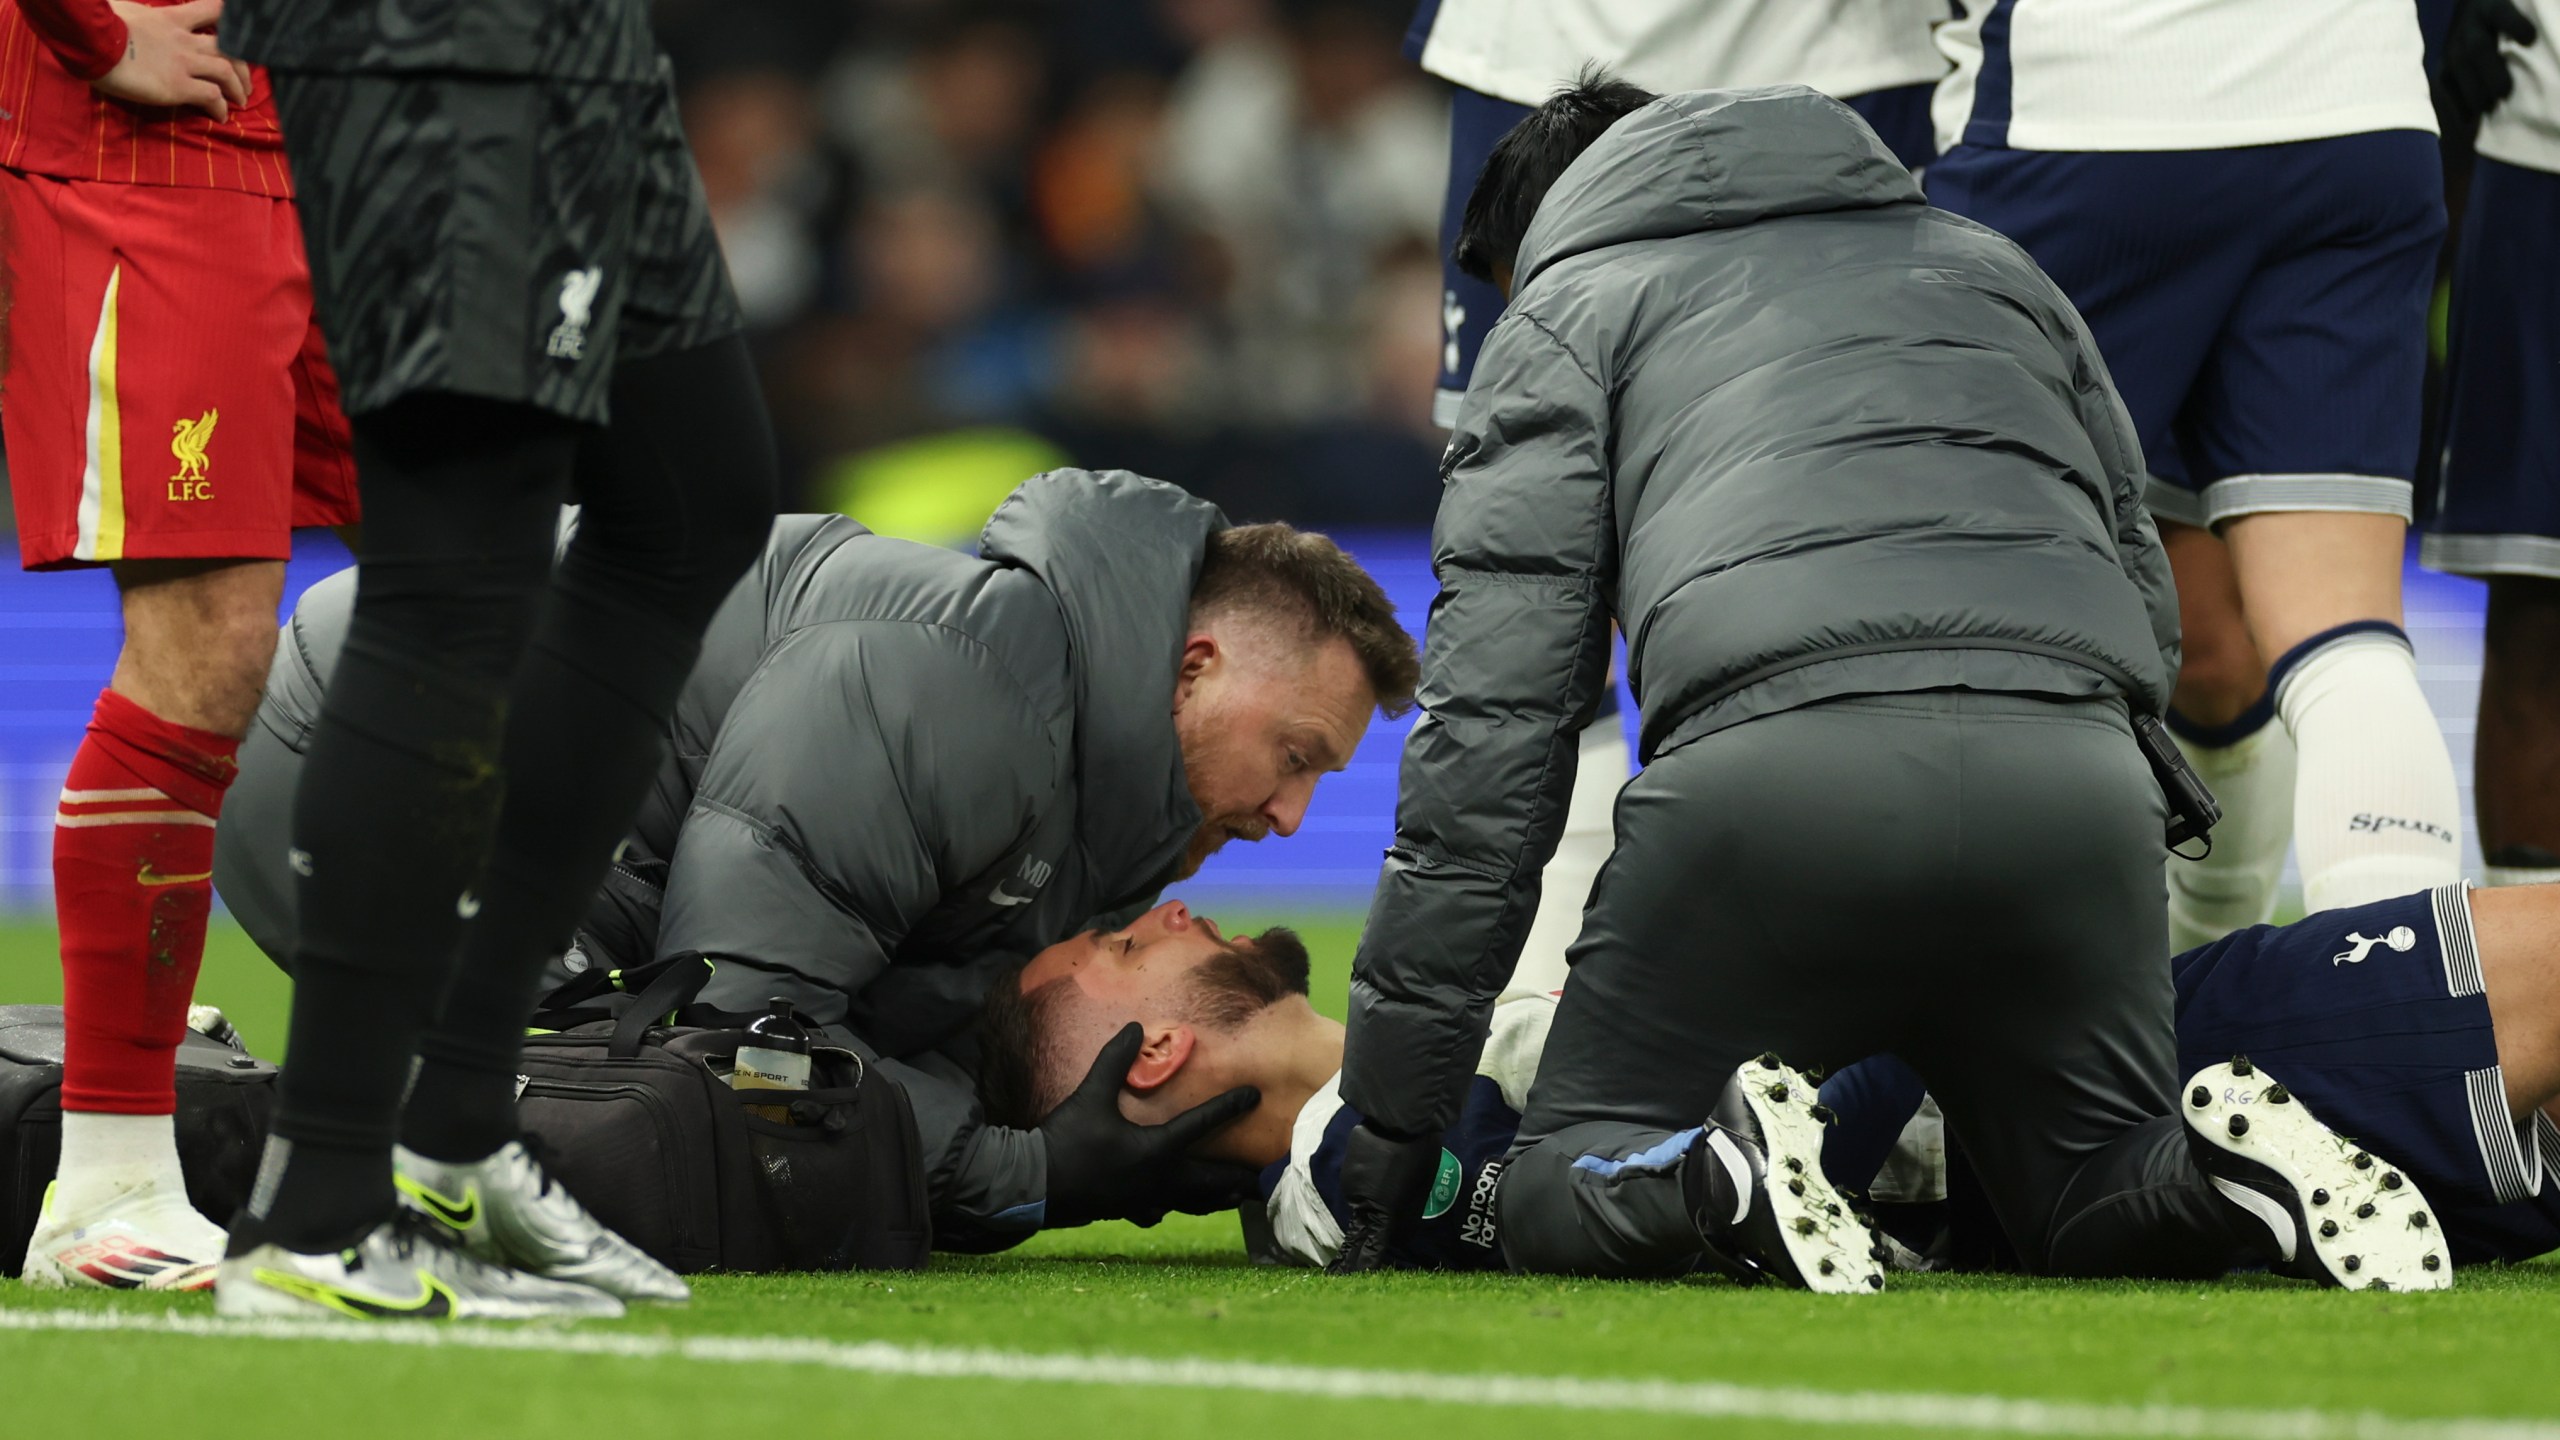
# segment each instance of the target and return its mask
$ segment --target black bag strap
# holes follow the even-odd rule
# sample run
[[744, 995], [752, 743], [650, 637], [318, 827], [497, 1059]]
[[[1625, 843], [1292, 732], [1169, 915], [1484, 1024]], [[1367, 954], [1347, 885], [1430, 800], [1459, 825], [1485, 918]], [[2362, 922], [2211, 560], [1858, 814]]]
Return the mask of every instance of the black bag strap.
[[637, 1057], [650, 1028], [692, 1002], [711, 978], [713, 967], [709, 958], [696, 952], [672, 957], [615, 1021], [606, 1053], [613, 1059], [627, 1059]]

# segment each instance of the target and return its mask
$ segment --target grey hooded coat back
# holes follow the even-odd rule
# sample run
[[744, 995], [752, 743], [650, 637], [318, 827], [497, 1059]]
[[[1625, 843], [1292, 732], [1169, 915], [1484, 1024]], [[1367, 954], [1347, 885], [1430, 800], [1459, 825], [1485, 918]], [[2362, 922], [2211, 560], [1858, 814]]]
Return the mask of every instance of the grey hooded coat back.
[[[1035, 1133], [985, 1125], [969, 1066], [980, 1002], [1040, 948], [1149, 904], [1177, 868], [1202, 818], [1189, 793], [1171, 709], [1192, 595], [1209, 536], [1228, 523], [1216, 507], [1167, 484], [1122, 472], [1059, 471], [1028, 480], [992, 515], [975, 556], [877, 536], [843, 516], [785, 516], [716, 616], [669, 725], [670, 753], [579, 933], [577, 964], [619, 968], [692, 951], [715, 960], [702, 1002], [730, 1012], [759, 1012], [778, 995], [901, 1080], [917, 1110], [939, 1248], [987, 1249], [1024, 1238], [1042, 1223], [1047, 1185], [1045, 1142]], [[288, 623], [258, 720], [288, 751], [304, 749], [353, 606], [353, 571], [311, 588]], [[281, 857], [286, 837], [226, 833], [226, 845]]]
[[1925, 203], [1912, 177], [1848, 108], [1801, 87], [1669, 95], [1620, 120], [1557, 179], [1523, 241], [1511, 303], [1483, 346], [1447, 455], [1434, 550], [1440, 589], [1427, 634], [1417, 722], [1404, 753], [1397, 827], [1355, 967], [1343, 1094], [1352, 1106], [1397, 1133], [1435, 1132], [1453, 1113], [1491, 1002], [1517, 959], [1572, 787], [1577, 741], [1605, 686], [1612, 619], [1624, 628], [1645, 758], [1726, 726], [1840, 696], [1954, 687], [2075, 697], [2121, 693], [2141, 712], [2162, 710], [2178, 662], [2175, 593], [2141, 495], [2144, 469], [2133, 430], [2083, 324], [2066, 299], [2016, 245]]

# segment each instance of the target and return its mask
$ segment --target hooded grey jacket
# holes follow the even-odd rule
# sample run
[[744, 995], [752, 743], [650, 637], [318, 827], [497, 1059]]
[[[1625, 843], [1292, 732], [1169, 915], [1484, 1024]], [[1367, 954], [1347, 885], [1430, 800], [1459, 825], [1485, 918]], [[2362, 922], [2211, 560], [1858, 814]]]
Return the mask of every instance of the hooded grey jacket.
[[[716, 961], [703, 1004], [756, 1013], [780, 995], [902, 1081], [921, 1123], [938, 1246], [986, 1249], [1036, 1230], [1046, 1193], [1046, 1150], [1036, 1134], [984, 1126], [965, 1059], [981, 998], [1041, 947], [1152, 902], [1199, 826], [1169, 709], [1206, 537], [1227, 525], [1217, 508], [1167, 484], [1123, 473], [1063, 470], [1026, 481], [989, 519], [976, 557], [877, 536], [841, 516], [787, 516], [715, 618], [671, 725], [671, 752], [579, 937], [577, 965], [627, 966], [690, 951]], [[296, 608], [260, 719], [292, 749], [302, 750], [352, 602], [352, 584], [317, 586]]]
[[2081, 697], [2114, 693], [2157, 713], [2177, 667], [2176, 603], [2164, 558], [2140, 500], [2144, 470], [2133, 429], [2082, 322], [2061, 293], [2013, 243], [1924, 203], [1915, 181], [1848, 108], [1800, 87], [1668, 95], [1619, 121], [1558, 177], [1523, 240], [1510, 305], [1484, 344], [1446, 456], [1434, 549], [1439, 584], [1401, 781], [1397, 827], [1355, 966], [1344, 1097], [1391, 1133], [1437, 1133], [1455, 1112], [1490, 1006], [1516, 958], [1564, 819], [1581, 729], [1605, 685], [1612, 618], [1625, 629], [1644, 758], [1741, 721], [1839, 696], [1950, 687]]

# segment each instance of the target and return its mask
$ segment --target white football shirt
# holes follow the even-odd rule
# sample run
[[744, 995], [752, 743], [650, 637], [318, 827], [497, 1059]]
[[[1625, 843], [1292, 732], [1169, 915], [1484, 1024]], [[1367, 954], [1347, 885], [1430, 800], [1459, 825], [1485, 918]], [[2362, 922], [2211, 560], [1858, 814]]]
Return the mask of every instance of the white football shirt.
[[1843, 98], [1899, 86], [1936, 82], [1947, 65], [1930, 41], [1930, 24], [1948, 15], [1947, 0], [1442, 0], [1419, 60], [1426, 71], [1481, 93], [1528, 106], [1543, 102], [1588, 62], [1601, 61], [1629, 82], [1660, 93], [1798, 83]]
[[2503, 43], [2515, 84], [2512, 94], [2483, 120], [2477, 138], [2477, 153], [2500, 162], [2560, 174], [2560, 0], [2515, 0], [2519, 8], [2533, 21], [2541, 34], [2536, 44], [2525, 48]]
[[2399, 129], [2435, 131], [2414, 0], [1961, 0], [1965, 14], [1937, 30], [1938, 44], [1955, 66], [1940, 85], [1933, 109], [1941, 150], [1962, 143], [2041, 151], [2162, 151], [2233, 148]]

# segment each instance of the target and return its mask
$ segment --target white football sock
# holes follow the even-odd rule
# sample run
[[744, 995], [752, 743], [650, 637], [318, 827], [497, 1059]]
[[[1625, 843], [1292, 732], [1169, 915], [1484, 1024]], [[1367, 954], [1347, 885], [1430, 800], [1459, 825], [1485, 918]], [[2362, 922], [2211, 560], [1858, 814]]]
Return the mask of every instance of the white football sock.
[[2274, 717], [2271, 706], [2216, 732], [2199, 734], [2196, 727], [2172, 724], [2177, 743], [2222, 808], [2222, 820], [2212, 829], [2210, 854], [2195, 862], [2173, 856], [2167, 866], [2171, 951], [2179, 954], [2272, 918], [2284, 863], [2291, 844], [2295, 816], [2296, 750], [2290, 731]]
[[2381, 900], [2460, 881], [2462, 824], [2455, 775], [2443, 735], [2419, 686], [2413, 652], [2399, 627], [2369, 623], [2323, 632], [2280, 658], [2270, 675], [2279, 710], [2299, 753], [2294, 827], [2307, 909], [2314, 912]]
[[185, 1187], [175, 1142], [172, 1115], [135, 1115], [66, 1111], [61, 1118], [61, 1154], [54, 1199], [56, 1215], [100, 1207], [136, 1190], [159, 1189], [183, 1199]]
[[1614, 801], [1629, 777], [1629, 753], [1617, 713], [1600, 716], [1581, 736], [1575, 781], [1563, 835], [1543, 875], [1541, 900], [1511, 979], [1500, 998], [1545, 994], [1561, 989], [1567, 974], [1565, 951], [1580, 934], [1585, 906], [1600, 869], [1614, 849], [1613, 819]]

